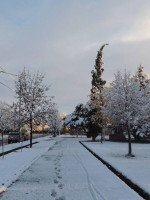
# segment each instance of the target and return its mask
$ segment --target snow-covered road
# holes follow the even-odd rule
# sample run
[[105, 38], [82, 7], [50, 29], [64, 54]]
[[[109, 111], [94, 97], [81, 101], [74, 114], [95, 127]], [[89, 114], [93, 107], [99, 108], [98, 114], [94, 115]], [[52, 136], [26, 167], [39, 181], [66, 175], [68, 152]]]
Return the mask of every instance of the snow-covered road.
[[143, 199], [131, 189], [110, 171], [99, 161], [94, 157], [80, 144], [76, 138], [66, 139], [58, 138], [56, 144], [52, 147], [43, 155], [37, 160], [19, 177], [17, 181], [13, 183], [1, 197], [0, 199], [5, 200], [21, 200], [19, 199], [28, 200], [49, 200], [53, 199], [58, 200], [78, 200], [76, 199], [85, 200], [141, 200]]

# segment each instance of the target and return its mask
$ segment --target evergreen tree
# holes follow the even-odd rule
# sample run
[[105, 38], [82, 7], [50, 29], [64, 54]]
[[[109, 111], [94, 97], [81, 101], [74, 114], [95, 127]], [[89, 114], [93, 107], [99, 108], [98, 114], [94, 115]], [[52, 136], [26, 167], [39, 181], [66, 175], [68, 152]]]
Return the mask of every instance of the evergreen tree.
[[106, 45], [108, 45], [109, 44], [104, 44], [100, 49], [97, 54], [97, 57], [95, 61], [95, 67], [94, 65], [95, 70], [92, 70], [92, 86], [89, 104], [90, 109], [89, 114], [89, 135], [92, 136], [92, 140], [95, 141], [95, 139], [100, 131], [101, 131], [101, 143], [102, 141], [102, 134], [103, 118], [102, 111], [101, 113], [101, 108], [103, 104], [103, 93], [102, 93], [104, 86], [106, 83], [106, 81], [102, 79], [102, 76], [104, 69], [102, 66], [104, 64], [102, 60], [103, 50]]
[[136, 119], [136, 123], [133, 124], [133, 128], [132, 133], [136, 140], [140, 140], [141, 138], [146, 136], [149, 134], [150, 130], [150, 122], [149, 118], [150, 114], [150, 108], [149, 110], [150, 104], [150, 79], [148, 79], [148, 77], [144, 72], [144, 67], [141, 65], [140, 65], [136, 74], [134, 78], [136, 82], [138, 85], [138, 91], [136, 92], [140, 93], [140, 99], [137, 103], [139, 108], [140, 108], [140, 112], [138, 117]]
[[147, 81], [147, 77], [144, 73], [144, 68], [140, 63], [140, 67], [139, 65], [138, 70], [136, 76], [136, 81], [139, 82], [140, 88], [140, 90], [143, 89], [147, 88], [146, 87]]
[[74, 112], [66, 117], [65, 119], [65, 123], [66, 125], [74, 128], [78, 128], [84, 130], [86, 132], [88, 121], [87, 122], [88, 113], [89, 111], [87, 106], [83, 104], [78, 104], [75, 108]]

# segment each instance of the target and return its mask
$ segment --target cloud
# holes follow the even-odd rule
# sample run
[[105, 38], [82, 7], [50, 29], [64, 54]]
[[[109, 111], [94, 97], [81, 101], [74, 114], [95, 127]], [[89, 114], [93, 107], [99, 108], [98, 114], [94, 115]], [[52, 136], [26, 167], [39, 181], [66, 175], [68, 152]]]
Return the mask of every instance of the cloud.
[[[107, 42], [111, 45], [104, 49], [103, 60], [105, 64], [104, 78], [110, 83], [113, 79], [113, 75], [117, 69], [124, 69], [125, 67], [134, 73], [141, 62], [145, 67], [146, 72], [150, 74], [149, 65], [150, 65], [148, 52], [150, 52], [149, 30], [150, 18], [148, 9], [150, 5], [150, 1], [143, 1], [137, 0], [136, 3], [132, 1], [116, 0], [108, 2], [104, 0], [96, 1], [73, 1], [65, 0], [60, 2], [52, 0], [40, 1], [28, 0], [24, 3], [18, 0], [14, 0], [13, 4], [6, 1], [0, 6], [0, 24], [1, 28], [0, 35], [0, 64], [7, 71], [13, 73], [17, 73], [22, 70], [25, 65], [32, 73], [39, 71], [45, 74], [45, 83], [52, 84], [50, 95], [54, 95], [61, 112], [65, 112], [70, 113], [78, 103], [85, 103], [88, 99], [87, 97], [90, 92], [91, 86], [91, 71], [94, 67], [96, 55], [101, 45]], [[0, 85], [0, 98], [12, 99], [13, 94], [8, 90]], [[5, 77], [5, 82], [10, 86], [14, 87], [12, 82], [9, 82], [9, 77]]]
[[118, 70], [124, 70], [125, 68], [133, 74], [137, 71], [137, 69], [141, 63], [143, 64], [145, 71], [145, 73], [149, 74], [150, 72], [149, 65], [150, 67], [149, 51], [150, 53], [150, 39], [146, 39], [148, 40], [137, 41], [119, 42], [115, 44], [109, 45], [108, 48], [105, 49], [104, 52], [103, 58], [105, 63], [105, 69], [104, 76], [110, 83], [113, 79], [113, 74]]
[[125, 42], [132, 41], [138, 41], [143, 40], [150, 39], [150, 16], [149, 18], [142, 20], [138, 23], [137, 23], [128, 31], [122, 36], [121, 41]]

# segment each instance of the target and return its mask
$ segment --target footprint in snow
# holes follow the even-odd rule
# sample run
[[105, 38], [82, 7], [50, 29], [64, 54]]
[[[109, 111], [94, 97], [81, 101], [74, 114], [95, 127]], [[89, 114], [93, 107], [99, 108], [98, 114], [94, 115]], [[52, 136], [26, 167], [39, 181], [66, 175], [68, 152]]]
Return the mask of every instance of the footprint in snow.
[[58, 180], [55, 179], [54, 182], [56, 184], [58, 184]]
[[54, 164], [55, 166], [59, 166], [57, 165], [60, 163], [56, 162]]
[[63, 189], [64, 185], [63, 184], [59, 184], [58, 187], [59, 189]]
[[51, 196], [54, 197], [58, 196], [57, 195], [57, 192], [54, 190], [52, 190]]
[[59, 172], [55, 172], [56, 175], [59, 176]]

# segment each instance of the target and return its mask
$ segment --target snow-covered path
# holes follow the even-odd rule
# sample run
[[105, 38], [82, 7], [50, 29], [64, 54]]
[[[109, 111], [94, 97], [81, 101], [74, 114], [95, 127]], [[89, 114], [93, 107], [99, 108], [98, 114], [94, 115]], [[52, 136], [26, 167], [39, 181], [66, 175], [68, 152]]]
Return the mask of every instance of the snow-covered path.
[[2, 195], [0, 199], [5, 200], [21, 200], [19, 199], [28, 200], [47, 200], [51, 199], [60, 200], [78, 200], [76, 199], [85, 200], [142, 200], [142, 198], [140, 197], [102, 164], [95, 158], [80, 144], [79, 145], [78, 139], [63, 139], [59, 138], [54, 146], [48, 150], [48, 152], [42, 156], [36, 161], [19, 177], [17, 181], [10, 186], [6, 192]]

